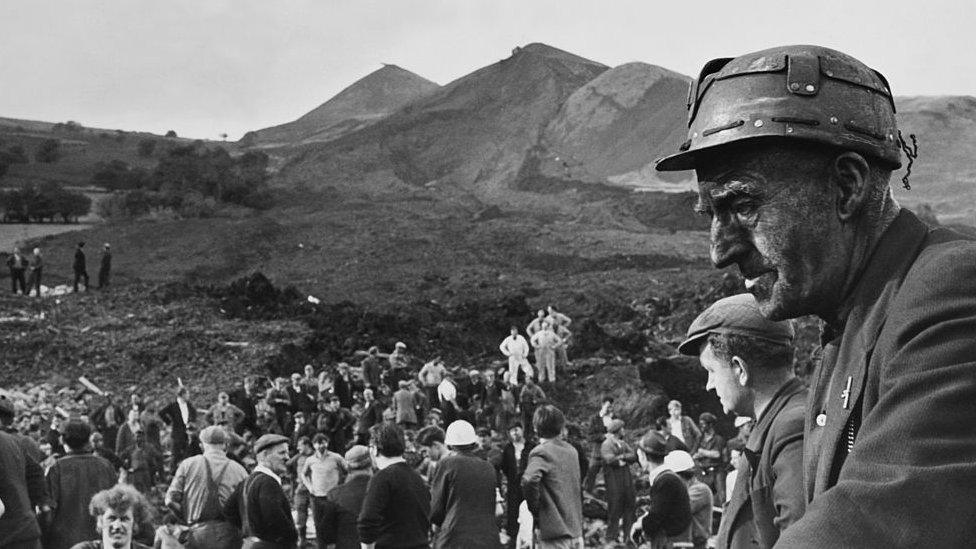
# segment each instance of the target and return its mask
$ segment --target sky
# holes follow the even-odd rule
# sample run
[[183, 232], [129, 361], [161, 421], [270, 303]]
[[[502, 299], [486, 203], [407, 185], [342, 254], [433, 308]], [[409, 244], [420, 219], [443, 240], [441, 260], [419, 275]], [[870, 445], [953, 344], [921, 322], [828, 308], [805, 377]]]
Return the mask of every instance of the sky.
[[970, 56], [976, 19], [976, 3], [969, 0], [919, 0], [789, 2], [781, 0], [616, 1], [538, 0], [79, 0], [1, 0], [0, 5], [0, 116], [54, 122], [73, 120], [90, 127], [162, 133], [172, 129], [182, 136], [215, 140], [223, 133], [236, 140], [247, 131], [291, 121], [321, 104], [354, 81], [391, 62], [442, 85], [510, 55], [513, 47], [539, 41], [610, 66], [638, 60], [694, 76], [706, 61], [786, 44], [815, 43], [848, 52], [886, 75], [896, 95], [976, 95], [976, 57]]

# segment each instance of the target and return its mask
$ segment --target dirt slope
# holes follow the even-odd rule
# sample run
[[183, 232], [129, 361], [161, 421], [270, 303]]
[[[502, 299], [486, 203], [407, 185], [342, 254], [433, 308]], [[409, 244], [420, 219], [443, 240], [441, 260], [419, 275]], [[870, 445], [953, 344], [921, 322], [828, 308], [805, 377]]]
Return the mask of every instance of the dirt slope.
[[456, 187], [481, 199], [503, 200], [530, 149], [536, 145], [542, 130], [555, 115], [562, 103], [578, 88], [604, 71], [607, 67], [543, 44], [531, 44], [513, 51], [512, 56], [462, 77], [366, 129], [324, 145], [310, 147], [282, 171], [287, 183], [319, 187], [324, 184], [342, 184], [347, 181], [378, 192], [385, 187], [440, 185]]
[[294, 121], [281, 125], [250, 132], [241, 139], [240, 143], [246, 147], [267, 148], [283, 147], [298, 144], [329, 141], [370, 125], [401, 107], [438, 89], [437, 84], [396, 65], [386, 65], [352, 84], [321, 105]]
[[[634, 62], [612, 68], [580, 88], [569, 97], [547, 128], [542, 139], [546, 160], [540, 167], [543, 174], [572, 180], [614, 182], [644, 186], [660, 181], [661, 177], [639, 178], [640, 172], [657, 158], [673, 152], [685, 138], [686, 129], [685, 98], [690, 81], [687, 77], [647, 63]], [[672, 175], [669, 180], [687, 179], [690, 174]]]

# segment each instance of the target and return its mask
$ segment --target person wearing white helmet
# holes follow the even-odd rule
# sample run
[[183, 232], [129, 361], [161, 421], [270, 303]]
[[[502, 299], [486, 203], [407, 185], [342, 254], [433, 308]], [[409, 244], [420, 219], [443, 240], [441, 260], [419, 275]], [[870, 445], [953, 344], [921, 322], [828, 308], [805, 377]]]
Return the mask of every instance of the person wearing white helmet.
[[495, 523], [495, 492], [496, 474], [493, 465], [475, 455], [479, 440], [473, 426], [465, 420], [456, 420], [447, 427], [444, 441], [451, 453], [441, 460], [432, 478], [431, 523], [437, 527], [433, 541], [433, 548], [499, 548], [498, 528]]
[[688, 452], [681, 450], [674, 450], [665, 456], [664, 465], [681, 478], [687, 487], [691, 511], [691, 523], [683, 534], [677, 537], [674, 541], [682, 541], [686, 543], [691, 543], [694, 549], [705, 549], [711, 534], [713, 503], [714, 496], [709, 486], [700, 480], [700, 472], [693, 457]]

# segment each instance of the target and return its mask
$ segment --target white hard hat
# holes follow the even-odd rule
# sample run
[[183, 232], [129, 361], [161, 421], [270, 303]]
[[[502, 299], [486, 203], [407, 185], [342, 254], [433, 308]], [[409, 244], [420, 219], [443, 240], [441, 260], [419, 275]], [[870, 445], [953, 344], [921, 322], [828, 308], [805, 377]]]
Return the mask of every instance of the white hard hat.
[[694, 469], [696, 465], [692, 457], [688, 452], [681, 450], [674, 450], [667, 454], [664, 459], [664, 465], [673, 472], [678, 473]]
[[473, 426], [468, 422], [464, 420], [456, 420], [449, 425], [445, 434], [445, 444], [448, 446], [464, 446], [478, 443], [479, 441]]

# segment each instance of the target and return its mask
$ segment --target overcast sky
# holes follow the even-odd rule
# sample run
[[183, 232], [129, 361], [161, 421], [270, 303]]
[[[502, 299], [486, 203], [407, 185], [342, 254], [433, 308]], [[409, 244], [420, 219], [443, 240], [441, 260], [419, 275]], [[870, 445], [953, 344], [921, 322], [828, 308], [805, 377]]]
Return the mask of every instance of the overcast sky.
[[649, 62], [693, 76], [707, 59], [739, 54], [781, 44], [816, 43], [852, 54], [887, 75], [896, 95], [976, 95], [976, 57], [972, 56], [976, 3], [970, 0], [808, 1], [690, 1], [390, 0], [386, 1], [142, 0], [0, 0], [0, 116], [50, 121], [75, 120], [87, 126], [161, 132], [173, 129], [181, 136], [215, 138], [224, 131], [234, 140], [247, 131], [293, 120], [385, 63], [393, 63], [442, 84], [508, 56], [514, 46], [539, 41], [611, 66], [632, 61]]

